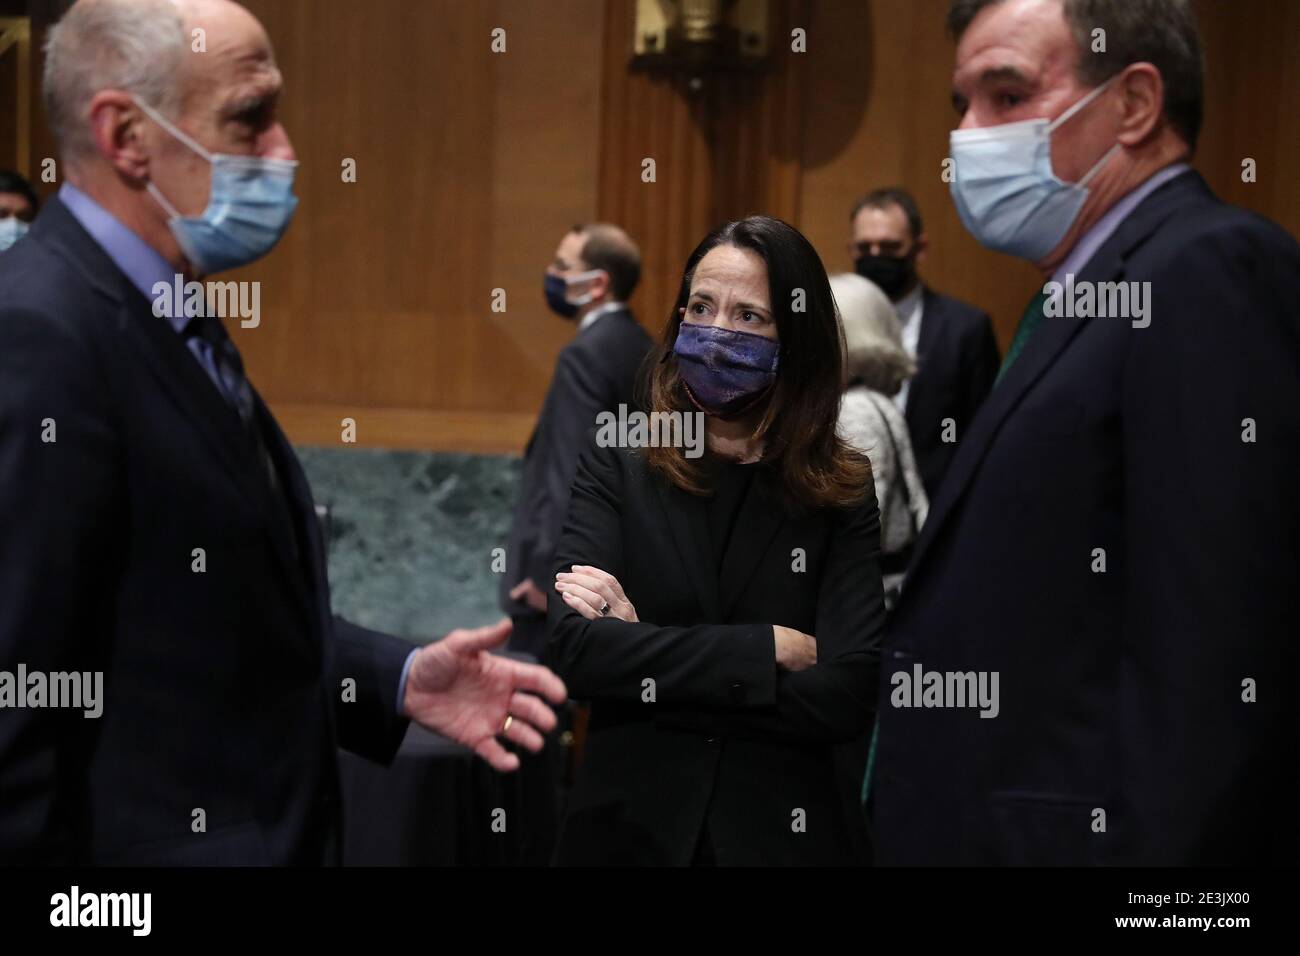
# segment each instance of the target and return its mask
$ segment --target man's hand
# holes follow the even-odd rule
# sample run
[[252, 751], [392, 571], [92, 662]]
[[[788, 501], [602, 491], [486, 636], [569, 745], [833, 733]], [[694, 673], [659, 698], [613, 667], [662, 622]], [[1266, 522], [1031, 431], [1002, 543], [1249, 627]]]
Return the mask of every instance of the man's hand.
[[532, 609], [541, 613], [547, 613], [547, 599], [545, 595], [531, 578], [527, 578], [514, 586], [509, 593], [509, 597], [515, 601], [522, 601]]
[[418, 651], [408, 674], [403, 713], [432, 731], [470, 747], [498, 771], [513, 771], [519, 767], [519, 756], [506, 750], [497, 739], [498, 734], [536, 753], [543, 747], [542, 734], [556, 727], [556, 716], [537, 694], [558, 705], [568, 698], [564, 683], [547, 668], [493, 655], [488, 651], [505, 643], [511, 631], [511, 621], [507, 618], [492, 626], [475, 629], [458, 629]]

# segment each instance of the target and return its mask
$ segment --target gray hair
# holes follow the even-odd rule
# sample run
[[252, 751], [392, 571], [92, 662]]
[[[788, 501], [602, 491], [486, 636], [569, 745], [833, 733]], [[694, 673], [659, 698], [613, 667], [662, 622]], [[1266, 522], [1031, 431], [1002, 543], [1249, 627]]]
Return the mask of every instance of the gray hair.
[[893, 305], [883, 291], [872, 282], [854, 273], [838, 273], [829, 278], [845, 342], [845, 369], [847, 382], [859, 381], [871, 389], [893, 397], [916, 372], [916, 364], [903, 346], [899, 321]]
[[[1164, 113], [1169, 123], [1194, 151], [1203, 119], [1203, 57], [1195, 17], [1189, 0], [1060, 0], [1080, 57], [1076, 76], [1084, 86], [1096, 87], [1134, 62], [1149, 62], [1159, 70], [1164, 86]], [[951, 35], [958, 40], [981, 11], [1004, 0], [951, 0], [946, 24]], [[1098, 28], [1104, 31], [1106, 46], [1105, 52], [1092, 52], [1092, 32]]]
[[130, 93], [169, 116], [178, 112], [180, 92], [177, 77], [188, 48], [182, 14], [175, 0], [81, 0], [50, 30], [45, 47], [43, 90], [47, 118], [65, 161], [89, 155], [94, 149], [87, 114], [92, 98], [103, 90], [116, 89]]

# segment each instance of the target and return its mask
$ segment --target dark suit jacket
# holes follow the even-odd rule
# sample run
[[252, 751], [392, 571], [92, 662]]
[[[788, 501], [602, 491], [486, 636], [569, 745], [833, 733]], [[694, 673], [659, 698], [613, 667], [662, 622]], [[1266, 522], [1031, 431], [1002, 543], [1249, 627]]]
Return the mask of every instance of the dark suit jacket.
[[587, 431], [595, 426], [597, 414], [605, 410], [617, 415], [620, 404], [636, 408], [635, 386], [643, 362], [653, 343], [628, 309], [603, 314], [587, 329], [580, 331], [562, 350], [536, 426], [526, 448], [523, 474], [507, 548], [506, 571], [500, 583], [501, 608], [516, 618], [516, 628], [510, 647], [540, 657], [546, 637], [545, 616], [509, 598], [509, 590], [529, 576], [544, 593], [550, 588], [555, 545], [564, 517], [578, 457]]
[[[77, 861], [100, 863], [317, 863], [335, 859], [339, 818], [336, 745], [387, 761], [399, 745], [406, 723], [396, 716], [396, 689], [410, 644], [331, 618], [322, 541], [305, 478], [287, 442], [259, 398], [256, 409], [287, 497], [290, 522], [278, 521], [268, 479], [232, 411], [179, 337], [56, 198], [46, 206], [26, 239], [0, 257], [0, 667], [47, 671], [104, 671], [104, 705], [100, 719], [84, 719], [80, 711], [14, 710], [0, 716], [0, 862]], [[341, 680], [355, 678], [357, 702], [342, 703]], [[206, 814], [206, 833], [191, 832], [196, 808]], [[46, 418], [56, 425], [56, 442], [41, 441]], [[199, 547], [205, 552], [206, 571], [192, 571]]]
[[[1295, 493], [1300, 451], [1300, 247], [1277, 225], [1216, 200], [1198, 175], [1189, 171], [1147, 196], [1080, 272], [1077, 281], [1150, 282], [1150, 326], [1136, 329], [1126, 318], [1045, 318], [964, 437], [927, 521], [885, 645], [874, 818], [882, 863], [1213, 864], [1268, 860], [1293, 863], [1300, 851], [1291, 754], [1300, 720], [1293, 686], [1300, 629], [1300, 508]], [[926, 671], [999, 671], [1000, 714], [985, 720], [972, 710], [894, 708], [890, 675], [920, 663]], [[1243, 680], [1258, 682], [1257, 703], [1243, 702]], [[1242, 442], [1247, 417], [1258, 423], [1257, 441]]]
[[[919, 471], [928, 497], [934, 498], [958, 444], [967, 434], [976, 412], [986, 397], [996, 377], [1000, 362], [996, 341], [989, 316], [972, 306], [935, 292], [927, 287], [923, 291], [921, 325], [917, 351], [917, 373], [909, 385], [905, 414]], [[953, 418], [957, 442], [943, 442], [944, 421]]]
[[[556, 572], [577, 563], [596, 566], [616, 576], [637, 611], [639, 624], [610, 618], [587, 621], [552, 594], [550, 659], [575, 698], [592, 701], [586, 750], [559, 839], [557, 861], [563, 864], [688, 864], [705, 820], [720, 864], [849, 863], [865, 832], [861, 813], [846, 814], [832, 744], [859, 737], [871, 721], [884, 606], [878, 566], [879, 514], [873, 493], [856, 507], [789, 514], [758, 475], [742, 505], [718, 575], [703, 502], [652, 474], [638, 451], [598, 448], [592, 440], [579, 462], [568, 516], [556, 555]], [[776, 669], [772, 624], [791, 626], [817, 638], [818, 664], [797, 674]], [[801, 809], [807, 832], [793, 832]], [[807, 570], [794, 570], [800, 548]]]

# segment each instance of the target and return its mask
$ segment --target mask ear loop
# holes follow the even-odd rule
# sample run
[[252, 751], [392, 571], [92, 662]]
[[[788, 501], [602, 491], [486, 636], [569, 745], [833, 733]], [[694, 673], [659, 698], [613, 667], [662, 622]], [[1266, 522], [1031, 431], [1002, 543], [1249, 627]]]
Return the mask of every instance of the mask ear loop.
[[[1096, 88], [1082, 98], [1049, 124], [1047, 128], [1048, 135], [1102, 94], [1118, 77], [1118, 73], [1109, 78]], [[1076, 184], [1083, 188], [1123, 144], [1116, 142]]]
[[165, 197], [152, 181], [146, 182], [146, 190], [159, 204], [169, 216], [171, 220], [175, 220], [183, 218], [178, 211]]
[[213, 154], [173, 124], [152, 107], [147, 104], [137, 96], [133, 95], [132, 99], [138, 107], [156, 123], [171, 135], [210, 163], [213, 162]]
[[1117, 151], [1121, 149], [1122, 144], [1117, 142], [1109, 149], [1087, 173], [1078, 181], [1077, 185], [1084, 188], [1094, 176]]
[[[147, 116], [172, 136], [212, 165], [213, 161], [212, 154], [196, 141], [177, 127], [137, 96], [133, 95], [132, 100]], [[172, 220], [183, 218], [178, 211], [166, 198], [151, 180], [146, 185], [146, 189], [165, 211]]]
[[1053, 132], [1099, 96], [1119, 77], [1118, 73], [1109, 78], [1070, 107], [1062, 114], [1048, 124], [1047, 130], [1049, 134]]
[[573, 276], [565, 278], [566, 288], [566, 301], [573, 305], [581, 307], [590, 303], [594, 297], [590, 292], [580, 297], [581, 301], [572, 301], [567, 299], [567, 291], [570, 285], [580, 283], [588, 282], [603, 274], [608, 275], [605, 269], [593, 269]]

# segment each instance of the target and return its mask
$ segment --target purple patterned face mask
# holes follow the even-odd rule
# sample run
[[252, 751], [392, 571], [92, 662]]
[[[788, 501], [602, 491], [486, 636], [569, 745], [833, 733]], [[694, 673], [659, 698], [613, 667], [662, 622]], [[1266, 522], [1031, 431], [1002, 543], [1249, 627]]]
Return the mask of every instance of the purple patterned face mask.
[[701, 411], [722, 418], [734, 417], [755, 404], [775, 382], [779, 357], [779, 342], [765, 336], [682, 321], [680, 325], [673, 350], [678, 359], [678, 370], [690, 398]]

